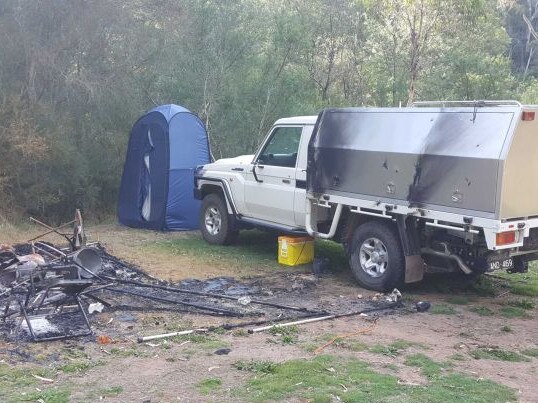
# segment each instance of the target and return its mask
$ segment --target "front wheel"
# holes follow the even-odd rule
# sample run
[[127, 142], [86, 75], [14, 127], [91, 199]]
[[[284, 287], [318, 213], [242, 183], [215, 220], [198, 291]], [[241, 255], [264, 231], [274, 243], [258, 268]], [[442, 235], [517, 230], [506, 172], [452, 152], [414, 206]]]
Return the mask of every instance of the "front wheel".
[[361, 225], [355, 230], [350, 247], [350, 265], [353, 273], [357, 281], [365, 288], [377, 291], [389, 291], [403, 283], [405, 272], [405, 258], [399, 237], [395, 227], [389, 224], [377, 221], [370, 221]]
[[223, 199], [220, 195], [214, 194], [209, 194], [204, 197], [200, 213], [199, 224], [202, 236], [206, 242], [216, 245], [227, 245], [232, 243], [237, 239], [238, 231], [234, 229], [232, 219], [228, 213], [225, 201]]

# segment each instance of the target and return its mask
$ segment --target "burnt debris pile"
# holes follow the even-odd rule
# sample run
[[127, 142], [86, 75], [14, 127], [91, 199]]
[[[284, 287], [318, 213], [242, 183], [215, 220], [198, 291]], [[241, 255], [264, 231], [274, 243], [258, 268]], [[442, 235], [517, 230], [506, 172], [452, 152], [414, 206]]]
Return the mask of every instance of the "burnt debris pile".
[[[34, 219], [48, 231], [24, 244], [14, 245], [0, 245], [0, 335], [9, 339], [47, 341], [92, 335], [90, 316], [105, 311], [168, 311], [230, 318], [230, 322], [219, 327], [230, 328], [306, 319], [330, 315], [316, 304], [309, 308], [294, 305], [293, 299], [289, 299], [290, 292], [282, 289], [266, 289], [258, 282], [244, 283], [230, 277], [221, 277], [205, 280], [189, 279], [174, 284], [153, 277], [137, 267], [114, 256], [100, 245], [87, 243], [81, 216], [77, 210], [75, 220], [55, 229]], [[43, 236], [54, 232], [67, 240], [67, 246], [60, 246], [40, 241]], [[63, 227], [73, 225], [73, 232], [68, 234], [60, 232]], [[303, 292], [301, 287], [291, 287], [297, 292]], [[367, 303], [360, 308], [372, 309]]]
[[110, 254], [100, 245], [82, 246], [74, 251], [69, 247], [59, 247], [41, 242], [3, 247], [0, 256], [0, 330], [5, 336], [28, 338], [34, 341], [44, 341], [91, 335], [91, 328], [88, 315], [95, 312], [125, 310], [157, 311], [162, 310], [236, 318], [252, 317], [279, 318], [284, 316], [291, 319], [315, 313], [307, 309], [255, 299], [262, 294], [259, 286], [241, 283], [231, 277], [222, 277], [206, 280], [189, 279], [175, 284], [156, 279], [134, 266]]

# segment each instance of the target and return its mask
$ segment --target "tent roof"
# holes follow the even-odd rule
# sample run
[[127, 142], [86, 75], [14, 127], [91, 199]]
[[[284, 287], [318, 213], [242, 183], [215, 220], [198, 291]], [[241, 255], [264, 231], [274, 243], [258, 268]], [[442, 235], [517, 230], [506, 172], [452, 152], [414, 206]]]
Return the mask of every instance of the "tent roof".
[[167, 105], [163, 105], [155, 108], [148, 112], [149, 113], [154, 112], [158, 112], [162, 114], [169, 124], [171, 120], [176, 114], [181, 113], [191, 113], [189, 110], [183, 107], [173, 104], [169, 104]]

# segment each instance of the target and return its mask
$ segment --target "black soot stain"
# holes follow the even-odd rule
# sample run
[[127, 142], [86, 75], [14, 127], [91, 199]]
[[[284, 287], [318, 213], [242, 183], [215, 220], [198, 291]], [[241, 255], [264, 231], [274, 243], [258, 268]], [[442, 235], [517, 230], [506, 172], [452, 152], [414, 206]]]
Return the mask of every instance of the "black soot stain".
[[459, 116], [449, 113], [440, 113], [430, 131], [426, 137], [425, 142], [415, 164], [415, 170], [413, 181], [409, 187], [407, 198], [410, 207], [422, 207], [436, 192], [439, 187], [445, 185], [442, 179], [445, 176], [456, 166], [458, 159], [454, 157], [446, 156], [446, 150], [455, 139], [455, 134], [463, 132], [472, 123], [460, 118]]

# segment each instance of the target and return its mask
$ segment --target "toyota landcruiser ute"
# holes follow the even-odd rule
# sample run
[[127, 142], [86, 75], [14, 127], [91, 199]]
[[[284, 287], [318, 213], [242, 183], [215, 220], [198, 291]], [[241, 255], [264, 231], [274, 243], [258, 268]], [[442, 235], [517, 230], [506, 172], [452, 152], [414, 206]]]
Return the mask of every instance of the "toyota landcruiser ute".
[[200, 227], [204, 239], [211, 244], [233, 243], [242, 228], [261, 227], [288, 234], [304, 234], [323, 239], [331, 239], [344, 245], [354, 276], [363, 287], [383, 292], [404, 283], [421, 281], [425, 272], [460, 272], [471, 275], [502, 269], [512, 272], [526, 272], [529, 262], [538, 259], [538, 189], [535, 185], [538, 174], [538, 124], [535, 106], [524, 106], [515, 101], [475, 101], [469, 102], [424, 102], [405, 108], [329, 108], [314, 116], [304, 116], [281, 119], [276, 122], [255, 154], [222, 159], [198, 168], [195, 174], [195, 196], [201, 200]]

